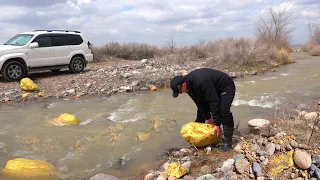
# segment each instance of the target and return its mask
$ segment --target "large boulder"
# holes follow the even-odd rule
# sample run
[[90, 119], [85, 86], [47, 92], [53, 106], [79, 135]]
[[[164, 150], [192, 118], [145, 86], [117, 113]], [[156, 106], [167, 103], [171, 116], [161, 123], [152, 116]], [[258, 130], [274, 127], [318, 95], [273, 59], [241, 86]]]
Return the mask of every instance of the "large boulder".
[[214, 125], [202, 123], [194, 122], [190, 122], [183, 126], [180, 132], [180, 133], [185, 140], [189, 143], [197, 147], [203, 147], [209, 145], [216, 145], [221, 141], [222, 137], [221, 134], [218, 138], [214, 135], [213, 134]]

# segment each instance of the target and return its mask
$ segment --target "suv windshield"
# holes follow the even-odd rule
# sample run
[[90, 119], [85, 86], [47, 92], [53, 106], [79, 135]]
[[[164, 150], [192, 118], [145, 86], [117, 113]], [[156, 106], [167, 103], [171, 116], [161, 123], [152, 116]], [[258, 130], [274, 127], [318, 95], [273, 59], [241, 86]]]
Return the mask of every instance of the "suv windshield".
[[5, 43], [4, 45], [20, 46], [23, 46], [29, 42], [30, 40], [34, 35], [28, 34], [19, 34], [15, 36]]

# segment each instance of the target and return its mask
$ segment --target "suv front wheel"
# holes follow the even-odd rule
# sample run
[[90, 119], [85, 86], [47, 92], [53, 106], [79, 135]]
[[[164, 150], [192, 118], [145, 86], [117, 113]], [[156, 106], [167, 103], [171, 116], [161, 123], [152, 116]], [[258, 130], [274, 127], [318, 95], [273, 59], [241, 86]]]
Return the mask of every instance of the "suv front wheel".
[[25, 77], [26, 75], [26, 69], [24, 65], [21, 62], [17, 61], [13, 60], [15, 61], [11, 61], [7, 62], [3, 65], [2, 72], [2, 77], [7, 81], [18, 81]]
[[85, 67], [85, 63], [83, 58], [78, 56], [74, 57], [73, 57], [69, 65], [69, 68], [72, 73], [79, 73], [83, 71]]

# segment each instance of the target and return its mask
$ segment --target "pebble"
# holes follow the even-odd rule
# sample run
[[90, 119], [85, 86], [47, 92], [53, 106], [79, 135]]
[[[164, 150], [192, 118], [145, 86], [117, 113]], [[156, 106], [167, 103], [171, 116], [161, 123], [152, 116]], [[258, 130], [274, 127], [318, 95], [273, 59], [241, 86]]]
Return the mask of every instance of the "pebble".
[[195, 178], [191, 176], [187, 175], [186, 174], [183, 178], [183, 180], [195, 180]]
[[251, 153], [252, 152], [256, 152], [260, 150], [260, 146], [259, 148], [258, 144], [253, 144], [250, 148]]
[[234, 149], [235, 151], [235, 152], [239, 153], [243, 153], [244, 151], [242, 149], [241, 144], [237, 144]]
[[319, 154], [317, 155], [313, 155], [312, 158], [312, 163], [317, 163], [315, 162], [320, 161], [320, 155]]
[[275, 144], [273, 143], [271, 143], [267, 145], [266, 150], [269, 156], [273, 155], [275, 151]]
[[257, 140], [257, 144], [261, 146], [263, 145], [264, 139], [261, 138]]
[[266, 178], [262, 177], [257, 177], [257, 180], [264, 180]]
[[299, 146], [297, 142], [294, 140], [293, 139], [290, 143], [291, 147], [293, 148], [297, 148]]
[[246, 158], [251, 162], [254, 160], [251, 154], [247, 153], [246, 154]]
[[214, 176], [210, 174], [205, 174], [207, 175], [203, 175], [197, 178], [196, 180], [211, 180], [215, 178]]
[[169, 176], [168, 180], [176, 180], [176, 178], [172, 176]]
[[291, 145], [289, 144], [288, 145], [287, 144], [285, 148], [287, 148], [285, 149], [289, 151], [293, 149]]
[[190, 173], [191, 165], [191, 161], [188, 161], [182, 164], [182, 166], [186, 168], [187, 172], [188, 175]]
[[235, 169], [241, 174], [245, 172], [248, 172], [249, 170], [250, 163], [245, 159], [239, 159], [241, 160], [237, 160], [235, 163]]
[[228, 160], [224, 162], [221, 168], [222, 172], [226, 173], [231, 170], [233, 169], [234, 159], [228, 159]]
[[266, 158], [264, 156], [260, 156], [260, 158], [259, 158], [261, 161], [262, 163]]
[[205, 165], [201, 167], [200, 171], [205, 174], [207, 174], [211, 173], [211, 168], [209, 166]]
[[144, 180], [154, 180], [156, 178], [156, 174], [152, 172], [150, 173], [148, 173], [144, 178]]
[[308, 153], [299, 149], [296, 149], [293, 155], [293, 159], [295, 163], [299, 168], [304, 169], [308, 169], [311, 165], [312, 162], [311, 157]]
[[320, 169], [316, 169], [318, 170], [315, 170], [314, 174], [317, 179], [318, 180], [320, 179]]
[[254, 173], [257, 177], [262, 176], [262, 170], [259, 164], [255, 162], [253, 164], [253, 169]]
[[279, 151], [281, 150], [281, 146], [277, 144], [276, 143], [275, 148], [278, 152]]
[[187, 156], [186, 156], [184, 157], [180, 160], [181, 165], [182, 164], [186, 162], [191, 161], [191, 158]]
[[168, 178], [168, 174], [165, 172], [161, 172], [157, 178], [157, 180], [167, 180]]
[[235, 154], [234, 159], [235, 163], [237, 160], [243, 159], [246, 157], [242, 154]]
[[169, 168], [170, 163], [168, 162], [164, 163], [163, 166], [164, 170], [167, 170], [168, 166]]
[[296, 174], [295, 173], [291, 173], [290, 177], [293, 179], [296, 178]]
[[311, 172], [312, 171], [316, 171], [314, 170], [318, 169], [313, 163], [310, 167]]

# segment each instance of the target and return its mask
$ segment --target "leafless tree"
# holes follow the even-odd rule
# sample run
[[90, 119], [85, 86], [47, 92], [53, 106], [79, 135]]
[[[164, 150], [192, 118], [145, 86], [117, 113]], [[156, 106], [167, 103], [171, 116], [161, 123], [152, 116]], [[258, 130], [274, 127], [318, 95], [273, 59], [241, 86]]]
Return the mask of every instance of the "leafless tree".
[[311, 36], [312, 40], [319, 44], [320, 44], [320, 26], [318, 25], [314, 25], [311, 31]]
[[172, 36], [168, 42], [167, 43], [167, 47], [168, 45], [169, 49], [173, 50], [176, 46], [176, 42], [174, 40]]
[[201, 46], [205, 45], [207, 41], [207, 39], [203, 38], [198, 38], [198, 44]]
[[255, 27], [257, 37], [260, 42], [265, 43], [269, 46], [275, 46], [279, 48], [289, 48], [290, 43], [293, 30], [290, 26], [294, 19], [293, 14], [288, 11], [288, 7], [286, 4], [284, 7], [280, 8], [277, 10], [270, 5], [268, 12], [267, 17], [263, 18], [261, 17], [259, 21], [257, 23]]

